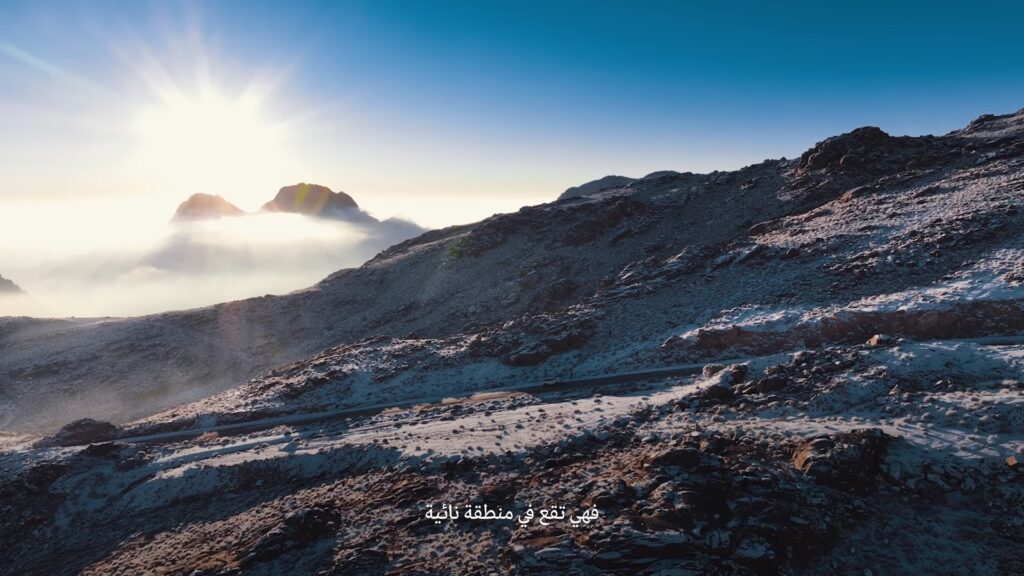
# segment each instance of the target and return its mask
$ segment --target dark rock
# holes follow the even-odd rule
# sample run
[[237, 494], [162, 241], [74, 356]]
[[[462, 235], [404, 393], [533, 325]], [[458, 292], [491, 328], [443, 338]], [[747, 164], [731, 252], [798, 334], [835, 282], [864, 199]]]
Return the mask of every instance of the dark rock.
[[774, 375], [759, 379], [758, 379], [753, 382], [755, 389], [760, 393], [766, 393], [780, 390], [786, 386], [787, 382], [787, 377], [780, 375]]
[[729, 387], [715, 384], [706, 388], [701, 392], [701, 396], [706, 399], [725, 402], [733, 399], [735, 395], [733, 391]]
[[862, 157], [866, 151], [876, 149], [889, 143], [893, 138], [877, 127], [862, 127], [845, 134], [829, 138], [817, 144], [812, 148], [802, 154], [798, 167], [798, 172], [805, 172], [817, 170], [834, 171], [838, 168], [849, 168], [863, 164]]
[[672, 447], [654, 453], [645, 458], [645, 465], [666, 466], [674, 466], [687, 469], [695, 467], [700, 463], [701, 455], [699, 451], [693, 448], [687, 447]]
[[873, 347], [883, 346], [887, 346], [893, 344], [893, 337], [883, 334], [874, 335], [866, 341], [866, 344]]
[[715, 372], [708, 380], [708, 384], [699, 393], [699, 397], [716, 401], [726, 401], [731, 400], [734, 396], [734, 392], [732, 388], [733, 379], [731, 370], [722, 369]]
[[107, 441], [117, 437], [121, 428], [109, 423], [86, 418], [72, 422], [64, 426], [53, 436], [44, 438], [36, 443], [36, 447], [53, 447], [81, 445]]
[[80, 454], [87, 456], [92, 457], [102, 458], [116, 455], [122, 447], [122, 445], [111, 442], [104, 443], [89, 444]]
[[731, 377], [731, 383], [741, 383], [747, 378], [748, 370], [748, 364], [733, 364], [727, 368]]
[[267, 561], [293, 550], [304, 548], [313, 542], [328, 535], [330, 530], [337, 518], [337, 514], [332, 510], [321, 507], [310, 507], [296, 510], [287, 514], [280, 523], [265, 534], [255, 543], [249, 553], [243, 558], [242, 563], [246, 565]]
[[754, 225], [749, 228], [747, 232], [749, 236], [757, 236], [765, 233], [770, 230], [771, 222], [762, 222]]
[[543, 309], [547, 310], [551, 310], [556, 308], [574, 295], [579, 288], [578, 284], [569, 278], [559, 278], [543, 289], [539, 295], [540, 304]]
[[680, 492], [680, 498], [683, 503], [683, 507], [691, 513], [694, 519], [720, 524], [725, 524], [733, 515], [728, 503], [730, 492], [725, 485], [713, 483], [703, 485], [696, 486], [691, 490]]
[[53, 462], [43, 462], [31, 466], [17, 474], [14, 479], [0, 486], [0, 498], [10, 498], [19, 499], [26, 495], [37, 495], [46, 493], [51, 485], [64, 475], [68, 471], [69, 465]]
[[484, 502], [491, 503], [508, 503], [514, 501], [517, 491], [517, 486], [515, 482], [507, 480], [499, 480], [486, 483], [479, 488], [479, 495]]
[[880, 471], [880, 465], [888, 445], [894, 439], [877, 428], [870, 429], [857, 429], [850, 432], [811, 438], [799, 444], [793, 455], [793, 463], [796, 468], [820, 483], [849, 491], [862, 492], [869, 490]]
[[372, 575], [385, 574], [390, 560], [388, 553], [382, 550], [362, 548], [341, 549], [334, 561], [334, 565], [325, 576]]
[[511, 366], [521, 367], [526, 366], [533, 366], [542, 363], [554, 353], [550, 347], [541, 342], [533, 342], [522, 346], [513, 351], [502, 359], [503, 362]]
[[721, 364], [706, 364], [702, 369], [702, 376], [706, 378], [715, 375], [726, 367]]
[[578, 206], [576, 224], [570, 225], [561, 238], [561, 244], [568, 246], [582, 246], [612, 233], [609, 243], [614, 244], [624, 239], [638, 234], [652, 222], [649, 218], [644, 218], [651, 213], [651, 206], [645, 202], [629, 197], [613, 197]]
[[591, 195], [606, 189], [612, 188], [623, 187], [635, 181], [635, 179], [623, 176], [614, 175], [610, 175], [599, 179], [585, 183], [579, 186], [569, 188], [558, 197], [558, 200], [562, 200]]
[[616, 479], [608, 486], [601, 488], [596, 488], [581, 501], [581, 507], [588, 508], [594, 506], [603, 509], [621, 507], [635, 497], [635, 491], [626, 482], [621, 479]]

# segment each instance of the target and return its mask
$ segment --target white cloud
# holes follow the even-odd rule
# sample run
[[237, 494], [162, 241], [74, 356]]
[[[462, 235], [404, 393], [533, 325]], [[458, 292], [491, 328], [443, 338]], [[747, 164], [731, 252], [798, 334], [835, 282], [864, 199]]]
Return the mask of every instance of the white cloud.
[[198, 222], [169, 223], [164, 219], [121, 222], [132, 210], [118, 210], [107, 215], [94, 210], [76, 217], [65, 206], [51, 214], [22, 215], [30, 224], [20, 225], [21, 240], [10, 238], [15, 218], [0, 219], [4, 237], [0, 247], [0, 260], [12, 268], [1, 271], [24, 288], [32, 298], [4, 301], [0, 314], [50, 316], [124, 316], [201, 306], [247, 297], [283, 293], [309, 286], [338, 269], [358, 266], [385, 247], [416, 234], [419, 228], [407, 222], [387, 222], [376, 225], [362, 225], [290, 214], [260, 214]]

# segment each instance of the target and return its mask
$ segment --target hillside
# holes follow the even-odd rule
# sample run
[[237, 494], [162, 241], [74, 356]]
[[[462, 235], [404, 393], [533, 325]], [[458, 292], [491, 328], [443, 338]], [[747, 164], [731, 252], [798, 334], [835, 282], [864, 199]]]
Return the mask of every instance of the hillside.
[[20, 293], [22, 289], [12, 281], [0, 275], [0, 293]]
[[[0, 359], [0, 401], [11, 407], [2, 428], [44, 431], [81, 416], [121, 421], [228, 388], [271, 367], [370, 336], [434, 338], [485, 336], [505, 322], [545, 323], [543, 313], [577, 305], [577, 316], [594, 328], [575, 345], [594, 371], [603, 369], [599, 357], [646, 364], [718, 351], [711, 336], [732, 325], [757, 327], [785, 340], [795, 329], [820, 333], [814, 341], [847, 337], [821, 331], [827, 320], [852, 309], [876, 310], [883, 327], [889, 310], [927, 307], [953, 311], [977, 294], [1015, 306], [1019, 295], [1019, 229], [1021, 114], [980, 119], [963, 130], [937, 137], [891, 137], [876, 129], [862, 129], [822, 142], [796, 160], [772, 160], [737, 171], [703, 175], [662, 173], [590, 196], [526, 208], [473, 225], [432, 231], [386, 250], [360, 268], [340, 271], [313, 287], [286, 296], [257, 298], [198, 309], [130, 319], [65, 322], [4, 321], [0, 337], [7, 352]], [[942, 336], [971, 335], [993, 329], [952, 320], [933, 328]], [[1010, 330], [1020, 318], [1016, 312], [996, 317]], [[865, 323], [847, 338], [860, 338], [875, 328]], [[914, 332], [914, 326], [890, 326], [892, 332]], [[704, 327], [700, 338], [678, 337]], [[528, 328], [517, 347], [530, 346]], [[741, 351], [756, 342], [736, 342]], [[493, 354], [500, 360], [513, 350]]]
[[593, 181], [583, 184], [579, 186], [571, 187], [561, 194], [558, 198], [560, 200], [584, 196], [588, 196], [610, 188], [624, 187], [633, 182], [634, 178], [616, 175], [609, 175]]
[[[896, 137], [870, 126], [827, 139], [795, 159], [770, 160], [732, 172], [701, 174], [664, 172], [465, 226], [432, 231], [387, 249], [357, 269], [342, 270], [304, 291], [140, 318], [96, 320], [4, 319], [0, 325], [0, 392], [7, 411], [2, 427], [18, 433], [49, 432], [85, 416], [120, 424], [79, 423], [33, 447], [39, 436], [13, 433], [4, 439], [0, 502], [11, 520], [0, 532], [13, 571], [29, 573], [279, 573], [284, 570], [330, 574], [645, 574], [1020, 573], [1024, 509], [1024, 383], [1024, 110], [1014, 114], [984, 117], [944, 136]], [[595, 525], [455, 521], [435, 524], [424, 511], [446, 505], [497, 504], [521, 513], [526, 506], [600, 511]], [[639, 378], [603, 385], [521, 387], [693, 363], [698, 374]], [[287, 418], [412, 401], [421, 403], [297, 424]], [[196, 431], [135, 444], [131, 436]], [[214, 428], [248, 422], [249, 428]]]

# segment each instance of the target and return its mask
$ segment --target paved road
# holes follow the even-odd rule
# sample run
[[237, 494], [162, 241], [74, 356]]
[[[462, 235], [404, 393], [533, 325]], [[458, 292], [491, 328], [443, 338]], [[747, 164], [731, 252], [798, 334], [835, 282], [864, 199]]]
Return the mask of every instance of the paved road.
[[[372, 416], [390, 409], [399, 409], [440, 402], [451, 396], [413, 399], [401, 402], [319, 412], [286, 415], [237, 423], [127, 437], [115, 440], [120, 443], [151, 443], [181, 440], [197, 437], [208, 432], [216, 432], [220, 434], [237, 434], [267, 429], [282, 425], [295, 425], [357, 417]], [[699, 374], [707, 363], [701, 363], [570, 379], [479, 390], [462, 398], [468, 398], [476, 394], [502, 392], [517, 392], [539, 394], [597, 387], [604, 385], [628, 383], [661, 378]], [[955, 340], [983, 345], [1011, 345], [1024, 344], [1024, 336], [1016, 335]], [[728, 360], [717, 360], [713, 362], [724, 364], [739, 363], [751, 360], [752, 357]]]
[[[151, 443], [181, 440], [197, 437], [208, 432], [216, 432], [220, 434], [237, 434], [267, 429], [282, 425], [295, 425], [357, 417], [373, 416], [389, 409], [398, 409], [440, 402], [451, 396], [413, 399], [401, 402], [319, 412], [286, 415], [237, 423], [119, 438], [114, 441], [121, 443]], [[463, 397], [468, 398], [476, 394], [503, 392], [517, 392], [537, 394], [565, 391], [654, 379], [699, 374], [705, 364], [701, 363], [638, 371], [555, 381], [547, 381], [543, 383], [478, 390]]]

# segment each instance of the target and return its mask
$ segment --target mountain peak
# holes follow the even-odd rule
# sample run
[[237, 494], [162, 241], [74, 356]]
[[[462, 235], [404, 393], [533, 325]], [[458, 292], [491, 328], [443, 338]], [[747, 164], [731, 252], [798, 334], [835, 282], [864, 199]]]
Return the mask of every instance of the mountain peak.
[[569, 188], [558, 197], [559, 200], [591, 195], [606, 189], [611, 188], [625, 186], [635, 181], [635, 179], [619, 175], [609, 175], [599, 179], [588, 182], [581, 185]]
[[359, 211], [358, 205], [352, 197], [342, 191], [334, 192], [325, 186], [314, 184], [301, 183], [280, 188], [274, 199], [264, 205], [262, 210], [272, 212], [290, 212], [311, 215], [325, 216], [340, 212]]
[[0, 293], [20, 293], [22, 292], [21, 288], [12, 281], [3, 277], [4, 276], [0, 275]]
[[214, 219], [229, 216], [236, 216], [243, 215], [244, 211], [220, 196], [201, 193], [197, 193], [191, 196], [179, 205], [172, 220], [178, 221]]

